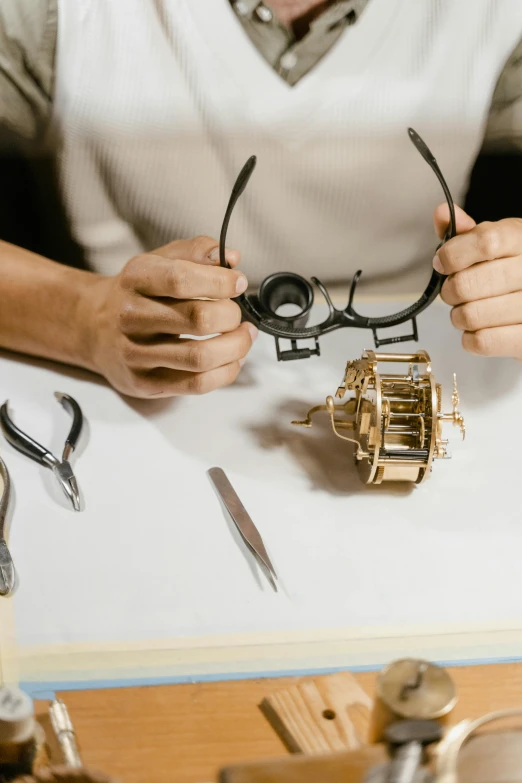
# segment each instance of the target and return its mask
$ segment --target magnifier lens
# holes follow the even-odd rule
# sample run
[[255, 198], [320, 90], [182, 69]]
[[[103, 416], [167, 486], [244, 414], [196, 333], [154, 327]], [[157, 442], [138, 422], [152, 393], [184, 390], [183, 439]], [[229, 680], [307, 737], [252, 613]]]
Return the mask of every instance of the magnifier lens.
[[305, 325], [314, 300], [313, 290], [310, 283], [302, 277], [293, 273], [276, 273], [266, 278], [260, 287], [258, 294], [258, 299], [262, 309], [278, 320], [297, 325]]

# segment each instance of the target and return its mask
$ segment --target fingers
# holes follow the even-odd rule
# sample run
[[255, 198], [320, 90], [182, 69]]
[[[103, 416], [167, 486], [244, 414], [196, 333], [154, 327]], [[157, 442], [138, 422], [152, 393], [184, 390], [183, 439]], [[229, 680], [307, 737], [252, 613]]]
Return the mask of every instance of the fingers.
[[494, 222], [483, 222], [466, 232], [449, 240], [439, 250], [433, 264], [438, 271], [447, 275], [454, 274], [481, 262], [518, 256], [522, 248], [522, 220], [514, 217]]
[[205, 373], [240, 361], [245, 358], [257, 336], [257, 330], [253, 325], [244, 323], [233, 332], [204, 340], [184, 339], [172, 339], [143, 344], [129, 341], [125, 350], [125, 363], [131, 368], [140, 371], [163, 369], [180, 370], [196, 373]]
[[451, 315], [451, 321], [458, 330], [473, 332], [494, 327], [498, 327], [522, 324], [522, 290], [506, 295], [466, 303], [453, 308]]
[[[257, 329], [251, 324], [241, 324], [241, 311], [234, 299], [247, 290], [248, 283], [244, 274], [232, 268], [239, 262], [239, 252], [226, 250], [226, 259], [231, 268], [222, 268], [219, 264], [219, 245], [210, 237], [198, 237], [192, 240], [172, 242], [151, 253], [142, 254], [130, 260], [120, 273], [107, 281], [101, 304], [96, 301], [98, 321], [103, 321], [92, 340], [92, 365], [119, 391], [130, 396], [143, 398], [206, 393], [234, 381], [257, 335]], [[199, 337], [217, 336], [205, 340], [182, 339], [180, 335]]]
[[120, 314], [120, 328], [123, 334], [134, 339], [150, 338], [155, 335], [184, 335], [204, 336], [231, 332], [237, 329], [241, 322], [241, 311], [238, 305], [230, 300], [220, 300], [216, 301], [196, 300], [173, 301], [168, 299], [157, 300], [135, 295], [131, 296]]
[[122, 286], [128, 290], [135, 291], [145, 296], [166, 297], [177, 299], [191, 299], [201, 297], [213, 299], [226, 299], [233, 298], [244, 292], [248, 285], [245, 275], [237, 271], [219, 267], [205, 265], [182, 259], [171, 260], [157, 255], [143, 254], [130, 261], [121, 273]]
[[[153, 251], [153, 255], [158, 255], [172, 260], [179, 259], [204, 264], [212, 265], [220, 263], [219, 252], [219, 244], [215, 239], [205, 236], [200, 236], [189, 240], [184, 240], [174, 241]], [[232, 249], [226, 248], [225, 257], [227, 262], [233, 267], [239, 263], [240, 255], [238, 251]]]
[[121, 354], [127, 368], [126, 391], [134, 397], [147, 398], [206, 394], [218, 388], [228, 386], [234, 382], [249, 351], [259, 332], [252, 324], [244, 323], [234, 332], [205, 340], [175, 339], [159, 341], [152, 345], [140, 344], [127, 340]]
[[482, 329], [476, 332], [464, 332], [462, 339], [463, 348], [470, 353], [485, 356], [509, 357], [518, 359], [522, 359], [522, 325], [516, 325], [504, 326]]
[[438, 251], [433, 263], [434, 268], [448, 276], [441, 290], [441, 297], [447, 304], [452, 305], [451, 320], [455, 327], [463, 332], [462, 345], [470, 353], [487, 356], [522, 358], [522, 219], [511, 218], [493, 222], [485, 222], [474, 226], [445, 243]]
[[134, 396], [149, 398], [158, 398], [189, 395], [202, 395], [230, 385], [235, 381], [241, 368], [240, 363], [238, 361], [206, 372], [197, 373], [159, 368], [150, 372], [143, 372], [136, 375]]
[[[434, 224], [436, 232], [440, 239], [444, 239], [450, 220], [450, 215], [448, 205], [444, 203], [437, 207], [434, 216]], [[454, 204], [457, 234], [460, 234], [468, 231], [476, 226], [475, 222], [466, 212]]]
[[447, 304], [455, 306], [467, 302], [508, 294], [522, 289], [522, 255], [515, 258], [501, 259], [481, 263], [452, 275], [445, 281], [441, 291], [441, 297]]

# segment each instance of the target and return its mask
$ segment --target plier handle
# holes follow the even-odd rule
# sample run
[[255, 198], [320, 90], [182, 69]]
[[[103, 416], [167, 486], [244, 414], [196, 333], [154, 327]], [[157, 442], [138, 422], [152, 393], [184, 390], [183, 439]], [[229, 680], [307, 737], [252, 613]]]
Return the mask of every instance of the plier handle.
[[13, 591], [15, 584], [15, 571], [13, 561], [5, 539], [5, 528], [11, 490], [10, 476], [7, 467], [0, 457], [0, 475], [3, 481], [3, 489], [0, 498], [0, 596], [7, 596]]

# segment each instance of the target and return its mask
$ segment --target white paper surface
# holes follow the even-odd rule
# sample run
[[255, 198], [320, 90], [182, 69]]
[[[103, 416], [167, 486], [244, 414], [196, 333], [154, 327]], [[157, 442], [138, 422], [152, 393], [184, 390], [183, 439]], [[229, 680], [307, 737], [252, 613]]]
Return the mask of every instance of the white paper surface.
[[[209, 396], [150, 401], [125, 399], [92, 376], [46, 363], [0, 358], [0, 403], [8, 398], [15, 423], [59, 455], [71, 420], [52, 396], [55, 390], [71, 394], [81, 405], [86, 421], [86, 438], [73, 464], [87, 507], [80, 514], [71, 511], [51, 472], [15, 452], [2, 437], [1, 449], [10, 470], [16, 494], [9, 544], [21, 584], [13, 601], [19, 646], [130, 642], [234, 634], [288, 633], [326, 629], [453, 625], [458, 627], [504, 623], [522, 629], [522, 530], [520, 506], [521, 365], [513, 360], [477, 358], [464, 353], [446, 307], [438, 302], [418, 319], [420, 342], [390, 346], [395, 353], [424, 347], [431, 355], [435, 379], [444, 385], [444, 407], [451, 411], [452, 374], [456, 371], [467, 434], [462, 444], [458, 428], [446, 425], [452, 460], [436, 460], [430, 480], [409, 492], [384, 486], [369, 489], [358, 480], [349, 446], [333, 436], [326, 416], [318, 418], [310, 431], [290, 424], [337, 390], [347, 360], [374, 346], [370, 331], [344, 329], [321, 339], [322, 357], [278, 364], [272, 339], [261, 334], [237, 384]], [[281, 592], [274, 594], [224, 515], [205, 471], [214, 465], [224, 468], [262, 535], [280, 581]], [[366, 313], [391, 312], [399, 306], [365, 305]]]

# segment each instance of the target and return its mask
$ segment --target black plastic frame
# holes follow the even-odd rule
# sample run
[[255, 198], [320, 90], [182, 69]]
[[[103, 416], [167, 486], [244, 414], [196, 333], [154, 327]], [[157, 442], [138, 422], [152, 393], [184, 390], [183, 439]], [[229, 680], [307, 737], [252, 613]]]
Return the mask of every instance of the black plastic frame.
[[[434, 269], [424, 292], [415, 303], [393, 315], [370, 317], [358, 313], [353, 306], [354, 296], [362, 271], [358, 269], [352, 280], [347, 307], [343, 310], [336, 309], [327, 290], [317, 277], [311, 277], [312, 281], [324, 296], [330, 312], [324, 322], [307, 328], [306, 324], [314, 299], [313, 286], [301, 276], [286, 272], [276, 273], [263, 281], [257, 294], [243, 294], [234, 299], [241, 309], [244, 319], [253, 323], [259, 329], [275, 338], [277, 357], [279, 361], [307, 358], [313, 355], [320, 355], [319, 337], [342, 327], [366, 328], [372, 331], [376, 348], [384, 345], [418, 339], [416, 317], [436, 299], [446, 277]], [[440, 182], [449, 208], [450, 222], [443, 240], [438, 246], [435, 252], [447, 241], [456, 235], [456, 223], [454, 205], [450, 192], [434, 156], [417, 132], [409, 127], [408, 135], [415, 147], [432, 169]], [[226, 237], [230, 221], [235, 205], [244, 191], [256, 166], [257, 159], [252, 155], [243, 167], [233, 187], [220, 233], [220, 266], [230, 268], [225, 256]], [[379, 337], [378, 330], [390, 328], [411, 321], [413, 333], [389, 338]], [[297, 315], [284, 317], [277, 314], [276, 308], [285, 303], [298, 304], [302, 309]], [[282, 351], [278, 342], [283, 338], [291, 341], [291, 350]], [[315, 340], [315, 347], [298, 347], [299, 340]]]

